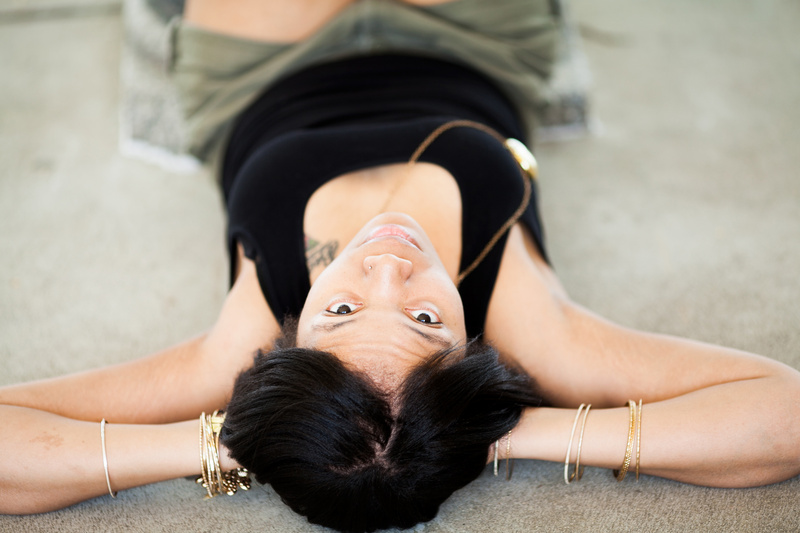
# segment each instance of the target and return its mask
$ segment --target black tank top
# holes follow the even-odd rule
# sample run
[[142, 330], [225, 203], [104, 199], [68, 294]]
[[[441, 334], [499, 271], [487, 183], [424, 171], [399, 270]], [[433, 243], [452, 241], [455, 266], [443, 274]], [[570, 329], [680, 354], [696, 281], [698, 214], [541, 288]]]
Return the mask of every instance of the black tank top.
[[[407, 161], [420, 143], [438, 126], [453, 119], [469, 119], [486, 124], [506, 137], [522, 138], [522, 129], [512, 106], [493, 85], [477, 73], [460, 66], [432, 59], [406, 56], [368, 56], [312, 67], [278, 82], [241, 115], [231, 135], [223, 163], [223, 184], [229, 216], [228, 237], [232, 276], [235, 271], [235, 242], [242, 243], [246, 256], [254, 260], [262, 291], [276, 319], [300, 315], [310, 285], [304, 250], [303, 217], [308, 199], [319, 187], [339, 175], [370, 167]], [[518, 164], [499, 140], [480, 130], [460, 127], [446, 131], [422, 154], [420, 161], [441, 165], [457, 180], [462, 200], [462, 238], [461, 271], [471, 264], [502, 225], [520, 205], [524, 187]], [[465, 311], [467, 333], [471, 338], [481, 333], [507, 235], [503, 236], [483, 261], [458, 285]], [[541, 253], [546, 257], [535, 192], [520, 220], [530, 231]]]

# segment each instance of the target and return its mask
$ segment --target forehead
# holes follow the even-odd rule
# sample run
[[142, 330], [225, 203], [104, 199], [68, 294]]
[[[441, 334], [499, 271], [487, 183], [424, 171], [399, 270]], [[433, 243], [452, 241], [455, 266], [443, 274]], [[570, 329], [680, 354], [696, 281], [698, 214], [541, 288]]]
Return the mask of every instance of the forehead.
[[340, 361], [354, 368], [365, 372], [379, 384], [394, 384], [408, 374], [411, 369], [425, 361], [433, 354], [452, 347], [458, 343], [450, 334], [421, 326], [416, 326], [399, 321], [381, 320], [377, 327], [374, 322], [364, 320], [366, 313], [359, 313], [355, 316], [320, 327], [311, 326], [298, 334], [298, 345], [305, 347], [326, 351], [335, 355]]
[[[440, 330], [410, 323], [400, 317], [396, 318], [381, 316], [379, 320], [376, 315], [363, 310], [350, 318], [345, 318], [334, 321], [314, 322], [299, 331], [297, 339], [299, 345], [327, 351], [344, 350], [368, 353], [382, 354], [386, 356], [414, 356], [452, 347], [456, 342], [449, 330]], [[377, 318], [371, 320], [370, 315]]]
[[319, 346], [323, 344], [342, 342], [342, 337], [352, 340], [368, 341], [375, 340], [379, 345], [388, 343], [394, 345], [391, 341], [400, 342], [402, 346], [411, 347], [415, 342], [425, 344], [437, 349], [450, 348], [455, 342], [448, 330], [435, 329], [419, 324], [413, 324], [406, 320], [399, 317], [383, 316], [377, 317], [378, 313], [371, 313], [365, 310], [350, 318], [342, 318], [335, 321], [313, 321], [307, 331], [303, 331], [301, 343], [311, 346]]

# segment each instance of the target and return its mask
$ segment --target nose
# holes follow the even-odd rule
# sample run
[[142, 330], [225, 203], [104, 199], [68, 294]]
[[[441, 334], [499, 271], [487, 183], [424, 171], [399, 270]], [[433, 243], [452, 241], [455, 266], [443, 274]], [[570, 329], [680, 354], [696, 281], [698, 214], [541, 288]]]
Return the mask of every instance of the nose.
[[393, 279], [404, 282], [411, 276], [413, 268], [412, 264], [409, 260], [398, 257], [392, 254], [380, 254], [382, 255], [369, 256], [364, 259], [363, 264], [363, 268], [364, 272], [367, 276]]

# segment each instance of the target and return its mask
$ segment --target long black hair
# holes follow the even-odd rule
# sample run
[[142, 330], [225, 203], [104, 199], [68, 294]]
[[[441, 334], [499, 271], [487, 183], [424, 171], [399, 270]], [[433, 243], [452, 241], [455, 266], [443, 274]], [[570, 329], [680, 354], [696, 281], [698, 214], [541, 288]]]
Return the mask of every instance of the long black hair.
[[313, 523], [349, 532], [367, 532], [390, 527], [406, 528], [434, 518], [441, 504], [455, 491], [476, 478], [485, 467], [491, 443], [502, 437], [518, 423], [523, 407], [541, 405], [529, 376], [501, 365], [496, 350], [477, 341], [435, 353], [410, 372], [394, 395], [379, 389], [367, 375], [346, 367], [332, 353], [295, 347], [293, 330], [271, 351], [257, 353], [254, 366], [240, 375], [236, 382], [221, 437], [234, 459], [252, 472], [260, 483], [269, 483], [287, 505]]

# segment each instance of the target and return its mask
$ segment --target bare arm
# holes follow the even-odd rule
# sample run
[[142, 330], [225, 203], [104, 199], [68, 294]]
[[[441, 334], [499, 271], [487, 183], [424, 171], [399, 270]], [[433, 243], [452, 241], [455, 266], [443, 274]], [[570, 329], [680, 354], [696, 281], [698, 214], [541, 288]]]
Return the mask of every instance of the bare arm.
[[510, 240], [487, 324], [487, 335], [503, 353], [511, 354], [536, 380], [547, 398], [562, 409], [536, 409], [527, 411], [512, 441], [515, 456], [564, 462], [575, 410], [580, 403], [592, 403], [581, 455], [581, 463], [615, 469], [621, 465], [627, 443], [628, 409], [622, 407], [628, 399], [643, 399], [641, 462], [643, 472], [690, 483], [729, 487], [753, 486], [784, 480], [800, 472], [800, 373], [776, 361], [744, 352], [668, 336], [643, 333], [615, 325], [569, 301], [547, 268], [520, 239]]
[[0, 388], [0, 403], [43, 410], [78, 420], [98, 421], [102, 418], [119, 423], [158, 423], [173, 422], [195, 417], [202, 411], [212, 411], [226, 406], [236, 375], [251, 365], [256, 349], [269, 345], [278, 335], [279, 327], [262, 296], [255, 273], [255, 266], [251, 261], [243, 259], [241, 272], [227, 297], [216, 323], [209, 332], [152, 355], [126, 363], [52, 379]]
[[[758, 486], [784, 480], [799, 474], [797, 443], [800, 436], [786, 416], [790, 414], [783, 404], [791, 402], [797, 405], [800, 395], [780, 378], [768, 379], [761, 378], [705, 388], [673, 399], [644, 404], [642, 416], [641, 472], [693, 484], [722, 487], [741, 487]], [[564, 462], [569, 437], [576, 411], [572, 409], [528, 409], [512, 440], [513, 456]], [[581, 455], [581, 464], [618, 469], [622, 464], [627, 442], [628, 408], [592, 409], [588, 416]], [[765, 390], [792, 390], [795, 397], [782, 399], [749, 400], [765, 396]], [[571, 451], [571, 463], [576, 461], [577, 437]]]
[[[0, 484], [3, 496], [0, 500], [0, 514], [27, 514], [51, 511], [94, 497], [108, 493], [103, 463], [99, 424], [70, 419], [39, 410], [19, 407], [0, 406], [0, 414], [7, 428], [2, 444], [2, 466], [0, 470]], [[106, 425], [106, 445], [111, 485], [114, 491], [163, 480], [200, 473], [198, 438], [199, 428], [197, 421], [163, 425]]]
[[278, 326], [261, 296], [252, 262], [245, 261], [216, 323], [209, 333], [137, 361], [63, 377], [0, 389], [0, 418], [4, 420], [5, 436], [0, 442], [0, 513], [33, 513], [54, 510], [107, 492], [100, 442], [100, 419], [108, 419], [107, 442], [109, 473], [114, 491], [157, 481], [199, 473], [199, 426], [197, 418], [200, 412], [223, 408], [229, 399], [233, 382], [240, 371], [250, 365], [256, 349], [271, 343], [278, 334]]

